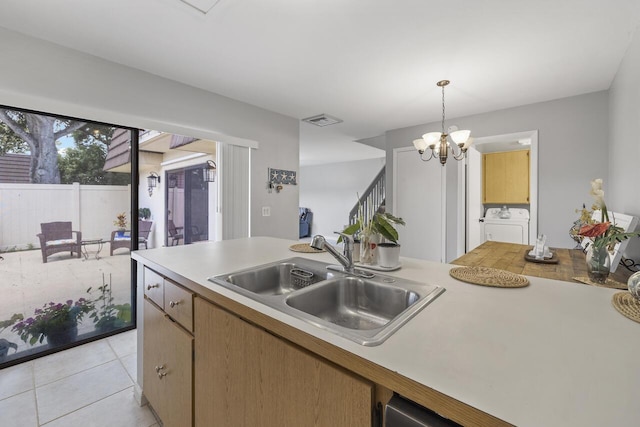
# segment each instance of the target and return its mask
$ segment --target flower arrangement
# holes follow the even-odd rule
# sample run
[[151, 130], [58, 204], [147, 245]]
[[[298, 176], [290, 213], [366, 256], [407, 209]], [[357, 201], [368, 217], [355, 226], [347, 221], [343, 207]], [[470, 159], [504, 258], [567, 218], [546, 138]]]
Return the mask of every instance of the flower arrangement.
[[23, 341], [33, 345], [37, 342], [42, 343], [45, 337], [55, 331], [70, 325], [77, 325], [77, 322], [82, 319], [84, 315], [94, 310], [94, 302], [81, 297], [78, 301], [69, 300], [64, 303], [57, 303], [51, 302], [44, 304], [42, 308], [35, 309], [34, 316], [20, 321], [13, 326], [12, 330], [18, 333]]
[[127, 228], [127, 219], [126, 214], [127, 213], [123, 212], [119, 214], [118, 214], [116, 218], [117, 218], [115, 222], [114, 220], [114, 225], [119, 228], [123, 230]]
[[[604, 191], [602, 188], [603, 179], [596, 179], [591, 182], [591, 189], [590, 194], [594, 199], [594, 203], [590, 211], [583, 207], [582, 209], [577, 211], [581, 213], [579, 221], [583, 223], [578, 232], [578, 236], [589, 238], [594, 249], [607, 248], [608, 251], [613, 251], [614, 246], [618, 243], [630, 238], [640, 236], [639, 232], [626, 232], [621, 228], [612, 223], [604, 200]], [[596, 211], [600, 211], [600, 221], [593, 220], [594, 214]]]

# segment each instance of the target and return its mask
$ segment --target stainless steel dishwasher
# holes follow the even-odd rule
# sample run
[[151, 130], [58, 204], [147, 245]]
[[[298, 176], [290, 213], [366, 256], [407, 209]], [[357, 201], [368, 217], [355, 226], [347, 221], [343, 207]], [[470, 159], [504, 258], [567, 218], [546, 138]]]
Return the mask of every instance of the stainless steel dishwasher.
[[385, 408], [385, 427], [459, 427], [459, 424], [442, 417], [435, 413], [415, 403], [396, 395], [388, 402]]

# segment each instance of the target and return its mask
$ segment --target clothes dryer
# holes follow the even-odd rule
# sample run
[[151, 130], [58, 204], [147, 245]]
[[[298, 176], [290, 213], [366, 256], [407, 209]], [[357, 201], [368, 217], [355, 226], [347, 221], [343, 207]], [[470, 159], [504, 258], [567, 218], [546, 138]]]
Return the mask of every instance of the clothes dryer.
[[488, 208], [485, 214], [485, 217], [480, 219], [481, 225], [481, 238], [482, 242], [489, 241], [498, 241], [512, 243], [529, 244], [529, 210], [522, 208]]

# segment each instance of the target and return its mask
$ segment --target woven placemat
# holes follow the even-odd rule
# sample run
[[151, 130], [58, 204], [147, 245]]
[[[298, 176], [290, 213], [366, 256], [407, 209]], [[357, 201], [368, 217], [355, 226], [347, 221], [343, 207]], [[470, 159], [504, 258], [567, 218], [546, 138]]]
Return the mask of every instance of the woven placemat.
[[606, 279], [605, 283], [602, 284], [591, 281], [588, 277], [573, 277], [573, 280], [586, 284], [594, 286], [603, 287], [613, 289], [617, 289], [624, 290], [629, 289], [627, 285], [609, 278]]
[[451, 276], [459, 280], [469, 283], [486, 286], [506, 288], [526, 287], [529, 283], [528, 279], [523, 276], [507, 271], [486, 267], [473, 266], [469, 267], [458, 267], [452, 268], [449, 272]]
[[640, 300], [636, 299], [628, 292], [618, 292], [613, 295], [612, 299], [612, 303], [615, 308], [618, 311], [626, 317], [636, 322], [640, 323]]
[[295, 244], [290, 246], [289, 248], [290, 250], [295, 252], [310, 253], [318, 253], [327, 252], [323, 249], [319, 250], [311, 247], [310, 244], [306, 243], [303, 243], [299, 244]]

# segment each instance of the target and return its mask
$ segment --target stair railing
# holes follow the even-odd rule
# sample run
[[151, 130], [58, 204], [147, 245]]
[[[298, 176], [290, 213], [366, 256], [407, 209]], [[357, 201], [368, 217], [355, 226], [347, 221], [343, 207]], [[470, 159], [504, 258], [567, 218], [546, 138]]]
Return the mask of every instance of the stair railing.
[[384, 206], [385, 202], [385, 175], [385, 165], [379, 172], [351, 210], [349, 214], [349, 225], [354, 224], [358, 218], [360, 205], [362, 207], [362, 212], [364, 223], [368, 224], [374, 214]]

